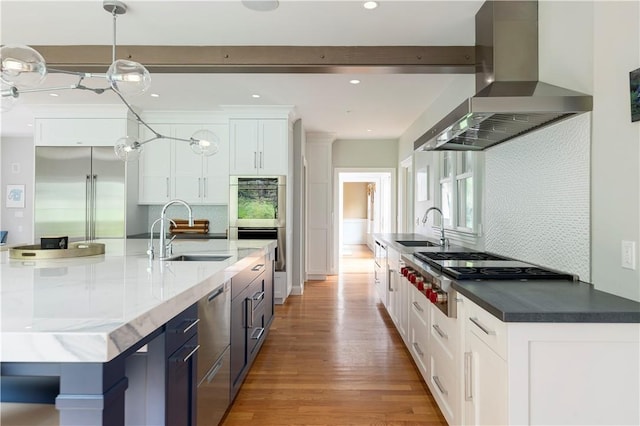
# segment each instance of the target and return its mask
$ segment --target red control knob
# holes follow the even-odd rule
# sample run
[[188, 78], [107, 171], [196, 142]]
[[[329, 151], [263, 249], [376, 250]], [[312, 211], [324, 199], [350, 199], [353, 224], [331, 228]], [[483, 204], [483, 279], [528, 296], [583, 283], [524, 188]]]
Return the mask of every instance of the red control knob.
[[406, 276], [406, 269], [408, 268], [404, 267], [403, 267], [400, 269], [400, 273], [404, 276]]
[[421, 276], [417, 276], [416, 279], [416, 287], [419, 289], [417, 290], [423, 291], [424, 289], [424, 278]]
[[426, 297], [430, 300], [431, 295], [433, 292], [432, 288], [427, 288], [425, 292]]
[[437, 293], [432, 291], [429, 295], [429, 299], [432, 303], [436, 303], [437, 301]]
[[417, 283], [416, 282], [417, 274], [416, 276], [415, 272], [411, 274], [410, 273], [409, 279], [410, 277], [410, 282], [413, 284]]

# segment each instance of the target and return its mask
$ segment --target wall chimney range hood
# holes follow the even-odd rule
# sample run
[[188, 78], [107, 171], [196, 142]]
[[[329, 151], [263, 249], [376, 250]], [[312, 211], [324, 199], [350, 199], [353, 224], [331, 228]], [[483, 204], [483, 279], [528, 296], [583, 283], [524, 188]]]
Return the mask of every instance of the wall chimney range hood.
[[495, 1], [487, 0], [476, 14], [476, 95], [466, 100], [414, 142], [414, 150], [478, 151], [484, 149], [577, 114], [592, 110], [592, 96], [538, 81], [538, 1]]

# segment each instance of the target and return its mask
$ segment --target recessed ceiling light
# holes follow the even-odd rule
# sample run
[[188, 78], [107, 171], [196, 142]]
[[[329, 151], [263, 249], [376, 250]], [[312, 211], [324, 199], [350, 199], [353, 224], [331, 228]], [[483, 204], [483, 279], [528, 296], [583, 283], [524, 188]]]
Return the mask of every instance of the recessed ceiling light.
[[242, 0], [242, 4], [249, 9], [257, 11], [271, 11], [277, 9], [279, 5], [279, 0]]
[[150, 96], [156, 98], [157, 98], [161, 95], [155, 93], [151, 93]]
[[357, 79], [351, 79], [353, 80], [348, 81], [352, 84], [356, 85], [360, 83], [361, 81]]
[[258, 94], [252, 94], [252, 97], [255, 98], [259, 98], [262, 97]]
[[368, 129], [365, 131], [369, 132], [372, 132], [372, 129]]
[[364, 2], [363, 6], [365, 9], [372, 10], [378, 7], [379, 6], [378, 2], [374, 1], [367, 1], [365, 2]]
[[60, 95], [56, 93], [50, 93], [49, 95], [53, 97], [57, 97]]
[[33, 127], [33, 124], [32, 123], [28, 123], [27, 126], [29, 127]]

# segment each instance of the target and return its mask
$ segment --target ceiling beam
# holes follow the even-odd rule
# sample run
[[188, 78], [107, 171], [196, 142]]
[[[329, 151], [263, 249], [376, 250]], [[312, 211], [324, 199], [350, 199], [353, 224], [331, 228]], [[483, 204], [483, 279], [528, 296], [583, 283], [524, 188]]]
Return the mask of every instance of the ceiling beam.
[[[475, 46], [470, 46], [117, 46], [115, 58], [132, 60], [143, 64], [150, 72], [165, 73], [419, 73], [440, 74], [444, 73], [473, 74], [475, 70]], [[78, 46], [32, 46], [43, 55], [49, 67], [72, 71], [105, 72], [111, 62], [112, 46]]]

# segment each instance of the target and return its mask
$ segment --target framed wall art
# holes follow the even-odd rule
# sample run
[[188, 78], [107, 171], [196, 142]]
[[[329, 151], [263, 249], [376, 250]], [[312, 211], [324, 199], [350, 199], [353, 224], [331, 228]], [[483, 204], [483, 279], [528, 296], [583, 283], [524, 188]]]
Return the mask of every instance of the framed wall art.
[[629, 73], [630, 85], [630, 98], [631, 120], [633, 122], [640, 121], [640, 68], [637, 69]]
[[7, 185], [6, 198], [6, 208], [25, 208], [25, 185], [22, 184], [18, 185], [9, 184], [11, 185]]

